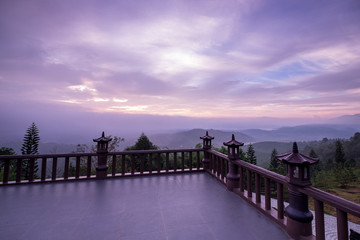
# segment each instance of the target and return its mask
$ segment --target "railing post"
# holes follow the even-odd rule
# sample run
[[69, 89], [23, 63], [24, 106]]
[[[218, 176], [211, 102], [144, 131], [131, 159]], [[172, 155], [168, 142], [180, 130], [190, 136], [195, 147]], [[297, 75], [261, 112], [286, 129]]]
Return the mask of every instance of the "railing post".
[[203, 142], [204, 158], [202, 159], [203, 167], [205, 171], [209, 171], [210, 169], [210, 160], [208, 150], [212, 149], [211, 148], [211, 140], [215, 139], [214, 138], [214, 137], [208, 135], [208, 131], [206, 131], [206, 135], [202, 137], [199, 138], [203, 140]]
[[244, 143], [236, 141], [235, 138], [234, 134], [232, 134], [232, 140], [228, 141], [229, 142], [224, 142], [224, 145], [228, 147], [228, 160], [229, 158], [228, 165], [228, 173], [226, 177], [226, 181], [227, 189], [232, 192], [234, 188], [239, 188], [240, 186], [240, 176], [238, 167], [234, 162], [239, 159], [239, 147], [244, 145]]
[[299, 191], [298, 189], [311, 185], [310, 176], [309, 165], [316, 163], [320, 160], [303, 155], [298, 152], [298, 148], [296, 142], [293, 145], [293, 152], [276, 156], [279, 161], [285, 163], [287, 171], [287, 175], [286, 178], [288, 183], [289, 197], [289, 205], [285, 208], [285, 212], [287, 217], [287, 222], [286, 229], [289, 235], [295, 239], [301, 239], [312, 236], [312, 223], [313, 217], [312, 213], [308, 210], [308, 196]]
[[101, 137], [96, 139], [93, 139], [94, 142], [97, 142], [97, 160], [96, 175], [96, 179], [105, 179], [107, 175], [108, 165], [107, 166], [108, 147], [108, 143], [113, 139], [111, 138], [105, 137], [104, 131]]

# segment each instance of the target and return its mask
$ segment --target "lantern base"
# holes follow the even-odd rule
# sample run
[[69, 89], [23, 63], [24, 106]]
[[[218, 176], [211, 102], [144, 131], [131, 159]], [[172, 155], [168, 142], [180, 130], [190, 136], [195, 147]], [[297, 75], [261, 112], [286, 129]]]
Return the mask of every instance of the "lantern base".
[[227, 181], [226, 182], [227, 189], [230, 191], [233, 191], [234, 188], [239, 188], [240, 186], [240, 174], [232, 174], [228, 173], [226, 177]]
[[292, 219], [288, 217], [287, 219], [287, 223], [286, 230], [287, 232], [292, 238], [297, 239], [307, 239], [307, 237], [312, 237], [312, 227], [311, 222], [306, 223], [297, 221]]
[[108, 166], [99, 166], [97, 167], [96, 168], [96, 179], [104, 179], [108, 176], [107, 175]]

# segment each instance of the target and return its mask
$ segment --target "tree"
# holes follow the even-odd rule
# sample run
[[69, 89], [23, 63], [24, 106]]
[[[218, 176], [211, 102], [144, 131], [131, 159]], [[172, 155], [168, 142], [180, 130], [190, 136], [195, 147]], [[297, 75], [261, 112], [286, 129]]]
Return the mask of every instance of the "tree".
[[246, 153], [248, 162], [255, 165], [257, 164], [257, 160], [255, 155], [255, 151], [252, 144], [251, 143], [248, 147], [248, 149]]
[[[35, 123], [33, 122], [29, 128], [28, 128], [24, 137], [22, 146], [21, 151], [23, 155], [33, 155], [38, 154], [38, 148], [40, 139], [39, 135], [39, 131]], [[22, 162], [22, 176], [26, 179], [30, 178], [29, 177], [30, 160], [25, 158]], [[36, 177], [36, 173], [38, 170], [38, 166], [37, 161], [35, 161], [34, 169], [34, 173]]]
[[[134, 145], [126, 148], [125, 151], [136, 150], [157, 150], [158, 148], [156, 145], [155, 146], [143, 132]], [[149, 160], [147, 154], [144, 158], [144, 170], [147, 171], [149, 170]], [[140, 161], [135, 161], [135, 169], [136, 171], [140, 171], [141, 166], [140, 165]], [[130, 159], [127, 159], [127, 166], [130, 166]], [[137, 158], [139, 159], [140, 157], [138, 154]], [[152, 166], [154, 167], [155, 166], [152, 162]], [[163, 166], [163, 161], [162, 164]]]
[[276, 155], [278, 154], [277, 150], [274, 148], [271, 153], [270, 163], [269, 170], [273, 171], [277, 172], [275, 171], [279, 168], [279, 164], [280, 165], [278, 160], [276, 159]]
[[343, 169], [346, 161], [345, 157], [344, 148], [342, 143], [340, 139], [337, 139], [335, 143], [335, 161], [337, 165], [338, 168]]
[[[0, 155], [15, 155], [15, 151], [12, 148], [2, 147], [0, 149]], [[0, 170], [1, 170], [4, 164], [4, 161], [0, 161]]]
[[[15, 173], [14, 168], [15, 170], [16, 165], [15, 161], [10, 161], [9, 168], [9, 179], [10, 181], [15, 180]], [[2, 147], [0, 149], [0, 155], [14, 155], [16, 154], [14, 150], [12, 148]], [[2, 169], [4, 165], [5, 161], [6, 160], [0, 160], [0, 179], [3, 179], [4, 170]]]
[[271, 156], [269, 170], [283, 175], [285, 174], [285, 169], [284, 165], [277, 160], [276, 156], [278, 153], [276, 149], [274, 148], [272, 151]]
[[[320, 170], [321, 172], [322, 166], [320, 160], [319, 162], [310, 168], [310, 173], [311, 177], [315, 178], [315, 177]], [[318, 157], [314, 149], [312, 147], [309, 154], [310, 157], [314, 158], [318, 158]]]
[[130, 146], [132, 147], [128, 147], [124, 150], [156, 150], [159, 148], [156, 145], [155, 146], [143, 132], [135, 144], [136, 145]]

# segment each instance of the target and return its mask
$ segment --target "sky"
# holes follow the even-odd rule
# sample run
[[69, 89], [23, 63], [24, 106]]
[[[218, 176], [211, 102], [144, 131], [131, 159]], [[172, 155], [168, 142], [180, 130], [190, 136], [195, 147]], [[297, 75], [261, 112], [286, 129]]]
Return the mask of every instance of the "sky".
[[80, 134], [91, 129], [96, 130], [117, 128], [122, 131], [171, 128], [212, 127], [230, 126], [237, 127], [247, 119], [247, 123], [260, 122], [264, 128], [276, 117], [278, 124], [308, 122], [360, 113], [360, 1], [356, 0], [302, 0], [230, 0], [226, 1], [198, 0], [160, 0], [133, 1], [67, 0], [38, 1], [34, 0], [1, 0], [0, 6], [0, 110], [3, 116], [0, 120], [0, 132], [4, 135], [23, 131], [35, 121], [46, 131], [58, 130], [57, 134]]

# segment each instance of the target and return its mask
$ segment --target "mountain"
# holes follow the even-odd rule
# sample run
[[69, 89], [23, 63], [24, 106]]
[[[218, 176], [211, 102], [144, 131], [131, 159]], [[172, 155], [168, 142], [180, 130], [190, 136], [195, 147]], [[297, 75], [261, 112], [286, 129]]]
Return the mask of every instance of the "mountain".
[[[268, 141], [264, 142], [258, 142], [253, 144], [253, 147], [255, 151], [255, 154], [257, 158], [257, 165], [258, 165], [265, 168], [269, 167], [270, 160], [273, 149], [276, 149], [279, 155], [285, 153], [293, 151], [292, 150], [293, 142], [283, 142]], [[309, 142], [298, 142], [298, 147], [300, 152], [302, 153], [309, 154], [306, 152], [304, 152], [304, 148], [308, 145]], [[244, 152], [245, 151], [247, 150], [247, 145], [242, 148]]]
[[354, 127], [359, 129], [360, 127], [360, 114], [356, 114], [352, 115], [345, 115], [335, 118], [328, 120], [327, 122], [331, 124], [338, 124], [350, 126]]
[[149, 139], [155, 144], [161, 148], [165, 147], [170, 149], [183, 148], [194, 148], [196, 144], [203, 142], [200, 137], [205, 135], [208, 130], [209, 135], [214, 137], [214, 140], [212, 142], [213, 146], [218, 147], [222, 146], [224, 142], [231, 140], [232, 133], [236, 135], [235, 136], [236, 140], [246, 143], [255, 141], [252, 137], [240, 132], [228, 131], [215, 130], [211, 129], [210, 130], [200, 129], [191, 129], [193, 130], [184, 131], [168, 134], [158, 134], [149, 136]]
[[323, 124], [315, 124], [313, 125], [303, 125], [292, 127], [283, 127], [278, 129], [272, 130], [250, 129], [241, 131], [245, 134], [254, 138], [256, 142], [263, 141], [280, 141], [284, 142], [289, 141], [303, 141], [320, 140], [324, 138], [328, 138], [332, 139], [339, 138], [348, 138], [352, 136], [355, 132], [359, 131], [359, 128], [346, 126], [347, 125]]

